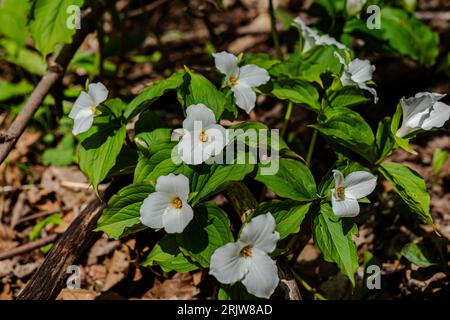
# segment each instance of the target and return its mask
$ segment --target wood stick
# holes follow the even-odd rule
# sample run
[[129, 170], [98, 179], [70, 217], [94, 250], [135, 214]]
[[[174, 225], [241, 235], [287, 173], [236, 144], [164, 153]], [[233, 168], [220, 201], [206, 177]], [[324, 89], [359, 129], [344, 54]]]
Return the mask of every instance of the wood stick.
[[66, 231], [60, 237], [55, 246], [49, 253], [41, 266], [32, 276], [27, 285], [17, 297], [18, 300], [52, 300], [56, 298], [64, 286], [68, 274], [66, 274], [68, 266], [73, 265], [79, 258], [94, 242], [102, 234], [93, 232], [93, 231], [104, 207], [104, 203], [97, 199], [88, 204], [88, 206], [79, 214]]
[[0, 252], [0, 261], [14, 257], [32, 251], [48, 244], [51, 243], [57, 239], [58, 235], [59, 234], [52, 234], [52, 235], [27, 243], [9, 250], [8, 251]]

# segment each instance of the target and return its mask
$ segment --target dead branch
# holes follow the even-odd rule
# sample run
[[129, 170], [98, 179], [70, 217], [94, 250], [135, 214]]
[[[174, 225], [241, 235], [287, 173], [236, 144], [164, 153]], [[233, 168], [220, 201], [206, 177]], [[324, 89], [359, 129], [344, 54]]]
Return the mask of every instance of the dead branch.
[[57, 239], [58, 235], [56, 234], [52, 234], [52, 235], [33, 241], [4, 252], [0, 252], [0, 261], [3, 260], [11, 258], [34, 250], [53, 242]]

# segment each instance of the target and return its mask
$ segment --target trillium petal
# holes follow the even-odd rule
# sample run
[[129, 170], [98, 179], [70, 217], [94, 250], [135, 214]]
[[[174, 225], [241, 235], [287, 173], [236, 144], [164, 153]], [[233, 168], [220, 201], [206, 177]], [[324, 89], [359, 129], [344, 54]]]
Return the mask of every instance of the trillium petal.
[[276, 225], [275, 220], [271, 214], [272, 213], [266, 213], [255, 217], [244, 227], [240, 235], [240, 241], [246, 243], [267, 253], [271, 253], [276, 248], [276, 244], [279, 239], [279, 233], [275, 231]]
[[212, 124], [215, 124], [216, 122], [215, 116], [212, 110], [203, 104], [195, 104], [197, 105], [192, 105], [187, 108], [186, 113], [186, 118], [183, 122], [183, 129], [188, 131], [192, 131], [196, 130], [199, 131], [203, 128], [207, 127]]
[[197, 133], [186, 131], [177, 146], [178, 154], [184, 163], [189, 164], [197, 165], [203, 163], [210, 156], [203, 152], [203, 148], [202, 144], [199, 140], [199, 133]]
[[372, 80], [373, 73], [376, 69], [375, 66], [371, 65], [370, 61], [368, 60], [354, 59], [349, 63], [348, 67], [349, 71], [352, 75], [352, 80], [357, 83], [363, 83], [367, 81]]
[[247, 85], [242, 83], [239, 83], [231, 88], [234, 94], [236, 101], [237, 106], [249, 113], [252, 111], [255, 106], [256, 100], [256, 94], [252, 89], [252, 88]]
[[167, 233], [181, 233], [193, 218], [193, 209], [188, 205], [186, 201], [182, 201], [182, 208], [178, 209], [174, 208], [173, 206], [169, 206], [165, 211], [162, 217], [162, 221], [164, 228]]
[[93, 123], [94, 119], [94, 115], [90, 109], [81, 109], [77, 114], [74, 120], [74, 124], [72, 132], [75, 135], [88, 131], [91, 127]]
[[421, 128], [425, 130], [429, 130], [433, 128], [437, 128], [442, 127], [449, 118], [450, 116], [450, 106], [445, 104], [441, 102], [436, 102], [433, 106], [433, 108], [430, 113], [429, 115], [430, 116], [425, 119], [421, 125]]
[[209, 274], [213, 275], [220, 283], [227, 284], [231, 284], [242, 280], [249, 270], [250, 259], [241, 257], [240, 252], [245, 245], [238, 241], [235, 243], [229, 243], [215, 250], [215, 251], [211, 257]]
[[156, 192], [162, 192], [173, 195], [179, 197], [183, 200], [187, 200], [189, 195], [189, 179], [182, 174], [176, 175], [172, 173], [165, 176], [161, 176], [157, 179], [156, 186]]
[[333, 211], [336, 216], [341, 218], [344, 217], [354, 217], [358, 215], [360, 210], [359, 204], [357, 200], [356, 199], [346, 198], [343, 200], [336, 199], [333, 195], [332, 200], [332, 207]]
[[99, 83], [92, 83], [88, 85], [89, 90], [88, 91], [89, 96], [91, 97], [95, 105], [96, 106], [97, 106], [101, 103], [106, 100], [108, 95], [108, 91], [107, 89], [102, 83], [98, 82]]
[[346, 196], [347, 198], [347, 193], [349, 198], [359, 199], [367, 196], [372, 193], [376, 186], [377, 177], [368, 172], [364, 171], [356, 171], [349, 174], [345, 179], [344, 185], [345, 189]]
[[323, 36], [319, 36], [319, 37], [316, 41], [317, 44], [320, 45], [333, 45], [337, 47], [339, 49], [346, 49], [346, 46], [343, 44], [339, 42], [334, 38], [328, 35], [321, 35]]
[[140, 221], [145, 225], [152, 228], [158, 229], [163, 227], [163, 222], [162, 217], [167, 208], [171, 205], [172, 198], [169, 194], [161, 192], [154, 192], [149, 195], [144, 201], [140, 208]]
[[279, 278], [275, 261], [270, 258], [266, 253], [256, 248], [252, 248], [252, 256], [248, 258], [251, 262], [248, 272], [242, 281], [248, 292], [258, 297], [268, 299], [274, 292], [279, 282]]
[[236, 56], [230, 53], [223, 51], [218, 53], [214, 53], [213, 56], [215, 60], [215, 65], [218, 70], [222, 73], [226, 75], [227, 81], [230, 76], [237, 76], [239, 71], [237, 60]]
[[69, 118], [75, 119], [80, 111], [85, 110], [90, 110], [94, 103], [92, 99], [86, 92], [82, 91], [75, 102], [74, 103], [72, 108], [69, 114]]
[[363, 90], [365, 90], [369, 92], [373, 95], [374, 99], [374, 100], [375, 105], [378, 101], [377, 91], [373, 88], [370, 87], [364, 83], [358, 83], [358, 87]]
[[268, 73], [265, 69], [259, 67], [253, 64], [249, 64], [244, 66], [239, 69], [239, 72], [238, 83], [243, 83], [250, 87], [257, 87], [269, 81], [270, 77]]
[[340, 170], [334, 169], [336, 170], [332, 170], [334, 179], [335, 181], [335, 186], [336, 188], [344, 184], [344, 177]]
[[209, 155], [215, 155], [219, 154], [228, 143], [228, 132], [223, 126], [216, 124], [212, 124], [204, 131], [208, 138], [208, 142], [203, 143], [203, 152]]

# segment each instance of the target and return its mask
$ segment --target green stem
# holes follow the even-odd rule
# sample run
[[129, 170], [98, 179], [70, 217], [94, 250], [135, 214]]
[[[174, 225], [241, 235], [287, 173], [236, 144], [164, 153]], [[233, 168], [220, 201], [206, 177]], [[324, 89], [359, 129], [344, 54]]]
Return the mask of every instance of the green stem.
[[309, 165], [311, 162], [311, 160], [314, 149], [318, 134], [318, 131], [316, 130], [314, 130], [311, 141], [309, 147], [306, 159], [306, 161]]
[[327, 300], [324, 296], [319, 293], [304, 280], [295, 272], [293, 268], [291, 268], [291, 271], [294, 276], [299, 283], [309, 292], [311, 292], [314, 296], [316, 298], [319, 300]]
[[276, 55], [279, 60], [283, 60], [283, 56], [280, 45], [279, 37], [278, 33], [276, 29], [276, 21], [274, 9], [273, 4], [273, 0], [269, 0], [269, 11], [271, 23], [271, 31], [274, 44], [276, 52]]
[[285, 115], [283, 124], [281, 130], [281, 137], [284, 138], [286, 133], [286, 132], [289, 122], [292, 113], [293, 107], [293, 103], [289, 101]]

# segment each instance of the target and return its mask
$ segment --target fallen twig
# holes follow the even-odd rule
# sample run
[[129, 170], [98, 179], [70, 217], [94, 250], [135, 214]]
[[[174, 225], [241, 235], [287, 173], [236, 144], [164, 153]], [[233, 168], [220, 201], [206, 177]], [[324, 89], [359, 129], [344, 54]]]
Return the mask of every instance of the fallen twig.
[[33, 241], [14, 248], [4, 252], [0, 252], [0, 261], [3, 260], [11, 258], [34, 250], [53, 242], [57, 239], [58, 235], [59, 234], [52, 234], [52, 235]]

